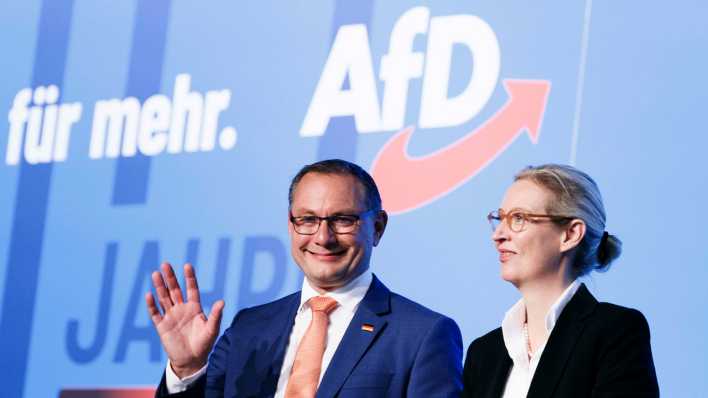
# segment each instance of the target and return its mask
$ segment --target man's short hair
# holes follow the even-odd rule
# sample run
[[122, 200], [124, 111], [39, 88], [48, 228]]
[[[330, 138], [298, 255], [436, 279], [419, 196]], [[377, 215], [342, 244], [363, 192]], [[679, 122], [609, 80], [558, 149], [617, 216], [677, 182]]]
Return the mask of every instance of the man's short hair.
[[367, 210], [371, 210], [378, 211], [382, 210], [380, 193], [374, 180], [369, 173], [359, 166], [353, 163], [339, 159], [328, 159], [304, 166], [293, 178], [290, 185], [288, 195], [289, 207], [292, 206], [294, 192], [301, 179], [308, 173], [316, 173], [334, 175], [352, 176], [364, 187], [366, 203]]

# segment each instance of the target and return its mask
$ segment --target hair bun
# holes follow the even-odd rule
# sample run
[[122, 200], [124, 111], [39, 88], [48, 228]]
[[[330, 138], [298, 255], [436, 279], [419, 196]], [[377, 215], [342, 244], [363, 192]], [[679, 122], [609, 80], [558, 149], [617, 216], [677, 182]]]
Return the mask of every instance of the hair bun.
[[615, 236], [605, 231], [600, 242], [597, 252], [597, 260], [598, 264], [595, 270], [602, 271], [606, 271], [609, 267], [610, 263], [617, 258], [618, 258], [622, 250], [622, 242]]

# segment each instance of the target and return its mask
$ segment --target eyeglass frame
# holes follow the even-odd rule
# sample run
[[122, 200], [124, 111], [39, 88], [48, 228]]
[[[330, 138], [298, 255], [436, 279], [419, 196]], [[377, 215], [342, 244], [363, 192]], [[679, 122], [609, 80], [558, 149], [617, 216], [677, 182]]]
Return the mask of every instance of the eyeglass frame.
[[[493, 231], [505, 220], [510, 230], [514, 232], [520, 232], [524, 230], [527, 222], [536, 223], [541, 220], [534, 220], [534, 218], [544, 218], [554, 222], [568, 222], [578, 217], [573, 217], [561, 215], [547, 214], [540, 214], [530, 213], [518, 208], [514, 208], [508, 212], [504, 212], [503, 209], [499, 209], [490, 211], [487, 216], [487, 219]], [[511, 217], [513, 215], [522, 215], [522, 222], [518, 230], [513, 227]], [[496, 226], [494, 224], [495, 220], [500, 223]]]
[[[330, 216], [322, 217], [315, 215], [309, 215], [296, 217], [289, 211], [289, 220], [297, 234], [309, 236], [317, 234], [321, 227], [322, 221], [327, 221], [327, 226], [331, 232], [337, 235], [350, 234], [354, 232], [358, 229], [361, 220], [366, 214], [374, 212], [378, 214], [381, 210], [370, 209], [356, 214], [335, 214]], [[303, 233], [297, 230], [298, 226], [295, 222], [297, 218], [312, 217], [318, 220], [317, 228], [311, 233]], [[336, 231], [332, 220], [338, 217], [352, 217], [356, 218], [355, 223], [352, 227], [352, 231], [342, 232]]]

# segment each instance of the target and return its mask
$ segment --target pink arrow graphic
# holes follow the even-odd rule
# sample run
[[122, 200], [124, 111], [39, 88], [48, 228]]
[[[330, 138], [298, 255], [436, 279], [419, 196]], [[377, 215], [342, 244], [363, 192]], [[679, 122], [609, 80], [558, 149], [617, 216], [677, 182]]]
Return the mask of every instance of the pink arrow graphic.
[[504, 79], [503, 84], [509, 95], [507, 102], [489, 119], [482, 125], [455, 142], [430, 154], [419, 157], [410, 157], [407, 153], [407, 147], [415, 128], [407, 127], [395, 135], [382, 147], [372, 164], [372, 174], [381, 192], [384, 208], [393, 214], [409, 211], [425, 205], [451, 192], [481, 171], [502, 152], [526, 129], [533, 144], [537, 142], [550, 88], [550, 81], [540, 80], [520, 80]]

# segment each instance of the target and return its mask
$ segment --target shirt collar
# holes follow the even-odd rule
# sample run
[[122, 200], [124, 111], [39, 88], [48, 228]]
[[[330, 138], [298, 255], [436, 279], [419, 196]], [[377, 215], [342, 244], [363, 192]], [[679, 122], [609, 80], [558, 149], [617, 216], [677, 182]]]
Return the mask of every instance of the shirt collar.
[[[363, 299], [371, 284], [374, 276], [369, 268], [366, 271], [345, 285], [336, 289], [325, 293], [324, 296], [330, 297], [336, 300], [339, 304], [339, 308], [344, 308], [348, 310], [355, 311], [362, 299]], [[299, 313], [309, 308], [308, 301], [310, 298], [321, 295], [310, 285], [308, 279], [304, 277], [301, 294]]]
[[504, 343], [509, 354], [515, 364], [522, 364], [528, 362], [527, 351], [525, 344], [525, 339], [523, 336], [523, 325], [525, 321], [525, 306], [522, 298], [506, 312], [502, 324], [502, 331]]
[[[520, 298], [505, 314], [502, 324], [502, 332], [505, 345], [509, 354], [515, 363], [519, 363], [528, 362], [527, 351], [523, 334], [523, 325], [526, 320], [526, 310], [523, 298]], [[550, 334], [563, 310], [567, 304], [572, 298], [580, 286], [580, 282], [576, 279], [571, 283], [550, 308], [545, 317], [546, 330]]]
[[546, 324], [546, 328], [549, 333], [552, 331], [560, 315], [567, 304], [570, 301], [581, 285], [577, 279], [570, 284], [557, 300], [551, 307], [548, 312], [545, 319]]

